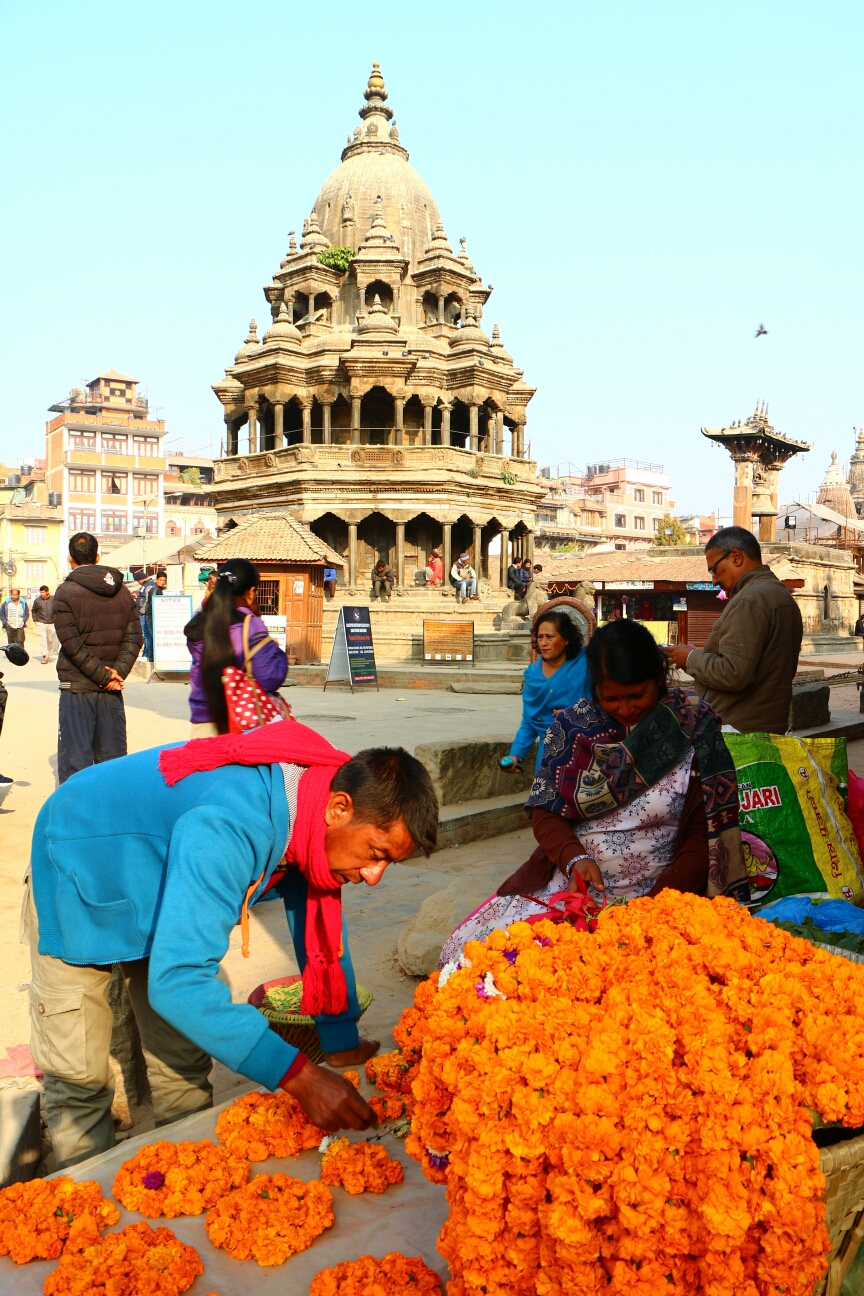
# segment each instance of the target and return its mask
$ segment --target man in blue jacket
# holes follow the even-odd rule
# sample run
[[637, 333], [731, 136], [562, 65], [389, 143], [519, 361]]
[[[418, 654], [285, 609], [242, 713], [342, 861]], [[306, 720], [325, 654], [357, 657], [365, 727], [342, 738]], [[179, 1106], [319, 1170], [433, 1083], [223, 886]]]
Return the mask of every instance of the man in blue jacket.
[[[350, 759], [297, 722], [285, 722], [250, 733], [193, 741], [181, 749], [150, 750], [90, 767], [74, 775], [45, 802], [34, 829], [28, 911], [32, 967], [30, 991], [32, 1052], [45, 1077], [46, 1118], [60, 1168], [114, 1146], [109, 1049], [113, 1016], [106, 996], [112, 965], [120, 963], [141, 1033], [157, 1127], [212, 1104], [211, 1058], [269, 1089], [291, 1092], [313, 1122], [324, 1129], [366, 1129], [375, 1119], [370, 1107], [342, 1077], [313, 1064], [272, 1030], [255, 1007], [232, 1002], [228, 987], [216, 977], [233, 929], [248, 905], [275, 891], [284, 902], [301, 972], [307, 963], [305, 911], [317, 893], [297, 858], [296, 839], [318, 836], [326, 852], [327, 898], [347, 882], [376, 885], [389, 863], [434, 847], [438, 805], [428, 771], [402, 748], [369, 749]], [[315, 1017], [322, 1046], [332, 1065], [364, 1061], [378, 1045], [358, 1038], [356, 990], [344, 926], [339, 961], [347, 988], [347, 1011]], [[326, 750], [318, 765], [346, 762], [326, 775], [310, 829], [309, 797], [297, 788], [306, 769], [277, 755], [281, 734], [296, 754], [298, 738]], [[187, 754], [198, 763], [169, 786], [164, 759]], [[273, 750], [263, 763], [253, 763], [268, 741]]]

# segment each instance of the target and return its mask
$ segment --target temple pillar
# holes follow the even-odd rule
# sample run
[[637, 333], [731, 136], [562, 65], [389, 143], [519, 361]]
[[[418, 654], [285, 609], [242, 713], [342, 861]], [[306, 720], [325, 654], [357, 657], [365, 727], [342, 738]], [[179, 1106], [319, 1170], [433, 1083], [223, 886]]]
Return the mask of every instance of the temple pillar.
[[450, 570], [452, 565], [451, 544], [451, 523], [443, 523], [442, 526], [443, 537], [442, 542], [442, 555], [444, 570], [444, 589], [450, 589]]
[[352, 445], [359, 445], [361, 442], [361, 436], [360, 432], [361, 424], [361, 396], [352, 396], [351, 401], [351, 432], [350, 436]]
[[423, 408], [424, 412], [424, 419], [423, 442], [424, 446], [431, 446], [432, 442], [432, 419], [433, 405], [424, 404]]
[[302, 438], [303, 444], [310, 445], [312, 440], [311, 417], [312, 410], [311, 403], [302, 407]]
[[497, 426], [494, 414], [490, 414], [486, 420], [486, 425], [485, 448], [488, 453], [496, 454], [496, 430]]
[[394, 445], [404, 445], [404, 425], [403, 421], [404, 417], [404, 401], [398, 398], [394, 400]]
[[402, 522], [396, 522], [396, 583], [398, 588], [404, 587], [404, 556], [405, 524]]
[[506, 528], [502, 528], [500, 533], [501, 539], [500, 566], [500, 588], [505, 591], [507, 587], [507, 571], [509, 564], [509, 556], [508, 552], [509, 544], [509, 533]]
[[249, 444], [249, 454], [257, 452], [257, 409], [254, 407], [249, 407], [248, 414]]
[[331, 427], [331, 403], [322, 403], [322, 440], [324, 445], [330, 445], [332, 436]]
[[445, 304], [445, 300], [444, 296], [439, 294], [437, 299], [438, 307], [438, 322], [443, 323], [445, 318], [444, 314]]
[[357, 524], [349, 521], [348, 526], [348, 583], [349, 591], [353, 591], [356, 585], [357, 579]]
[[226, 419], [226, 452], [229, 457], [238, 454], [238, 431], [234, 419]]
[[524, 556], [527, 557], [533, 566], [534, 558], [534, 535], [533, 531], [527, 531], [525, 538], [525, 545]]
[[473, 530], [473, 565], [477, 573], [478, 581], [482, 573], [482, 526], [475, 523]]
[[504, 418], [503, 411], [498, 411], [495, 417], [496, 421], [496, 454], [503, 456], [505, 452], [504, 441]]
[[284, 442], [283, 426], [284, 420], [284, 402], [274, 403], [274, 448], [277, 449], [283, 446]]
[[451, 412], [452, 406], [445, 404], [442, 408], [441, 439], [442, 446], [451, 446], [450, 424], [451, 420]]
[[469, 443], [471, 451], [478, 452], [478, 435], [479, 409], [477, 405], [471, 404], [469, 407]]
[[735, 459], [735, 483], [733, 493], [733, 525], [750, 530], [752, 525], [753, 464], [751, 459]]

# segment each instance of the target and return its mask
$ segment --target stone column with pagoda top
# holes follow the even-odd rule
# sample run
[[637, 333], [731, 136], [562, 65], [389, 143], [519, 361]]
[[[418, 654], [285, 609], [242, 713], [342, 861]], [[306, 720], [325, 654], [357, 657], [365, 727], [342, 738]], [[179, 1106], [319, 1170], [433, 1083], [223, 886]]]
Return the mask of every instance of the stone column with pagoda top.
[[765, 542], [774, 541], [778, 502], [778, 481], [780, 471], [793, 455], [809, 451], [812, 447], [806, 442], [793, 440], [776, 431], [769, 422], [767, 401], [757, 405], [749, 420], [717, 429], [701, 428], [703, 436], [726, 449], [735, 464], [735, 483], [733, 495], [733, 525], [753, 529], [753, 519], [759, 518], [759, 540]]

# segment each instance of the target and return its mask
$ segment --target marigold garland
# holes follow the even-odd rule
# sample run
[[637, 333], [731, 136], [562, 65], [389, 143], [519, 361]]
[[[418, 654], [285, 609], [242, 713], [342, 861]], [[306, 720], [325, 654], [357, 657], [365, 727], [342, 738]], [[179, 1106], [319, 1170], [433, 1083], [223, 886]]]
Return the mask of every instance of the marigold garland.
[[246, 1184], [249, 1174], [249, 1161], [233, 1156], [225, 1147], [217, 1147], [209, 1140], [175, 1142], [161, 1141], [142, 1147], [134, 1158], [122, 1164], [114, 1179], [112, 1190], [114, 1196], [128, 1209], [152, 1218], [199, 1215], [232, 1190]]
[[812, 1139], [810, 1109], [852, 1128], [864, 1124], [864, 971], [752, 917], [735, 902], [667, 892], [605, 911], [593, 936], [566, 925], [519, 923], [466, 946], [467, 964], [451, 975], [429, 1006], [422, 1061], [414, 1087], [416, 1109], [406, 1150], [422, 1162], [429, 1179], [446, 1183], [450, 1213], [438, 1241], [454, 1275], [447, 1296], [601, 1293], [605, 1296], [691, 1296], [806, 1296], [824, 1272], [828, 1243], [818, 1151]]
[[143, 1220], [128, 1226], [118, 1233], [109, 1233], [79, 1254], [63, 1254], [58, 1267], [47, 1275], [43, 1289], [46, 1296], [177, 1296], [187, 1290], [204, 1269], [197, 1251], [176, 1238], [172, 1231], [164, 1227], [153, 1228]]
[[413, 1296], [441, 1296], [441, 1280], [439, 1275], [427, 1267], [420, 1257], [406, 1257], [398, 1252], [390, 1252], [379, 1260], [370, 1255], [360, 1256], [357, 1260], [341, 1262], [334, 1267], [322, 1270], [313, 1279], [309, 1289], [309, 1296], [405, 1296], [409, 1293]]
[[383, 1193], [388, 1186], [403, 1182], [404, 1172], [400, 1162], [391, 1158], [382, 1146], [364, 1141], [351, 1144], [346, 1136], [335, 1140], [327, 1146], [322, 1159], [321, 1180], [325, 1184], [342, 1187], [354, 1196], [367, 1190], [374, 1193]]
[[254, 1258], [262, 1267], [282, 1264], [288, 1257], [309, 1247], [314, 1239], [335, 1222], [330, 1191], [319, 1181], [303, 1182], [279, 1172], [272, 1176], [264, 1174], [256, 1176], [246, 1185], [224, 1198], [208, 1211], [205, 1223], [211, 1243], [238, 1260]]
[[56, 1259], [65, 1251], [79, 1249], [98, 1239], [100, 1233], [119, 1220], [119, 1211], [113, 1202], [104, 1199], [100, 1185], [90, 1180], [77, 1183], [66, 1175], [50, 1180], [37, 1178], [0, 1189], [0, 1256], [9, 1255], [14, 1262], [23, 1264], [35, 1259]]
[[310, 1122], [297, 1101], [288, 1092], [264, 1093], [253, 1092], [241, 1096], [218, 1117], [215, 1129], [217, 1138], [233, 1155], [259, 1163], [271, 1156], [281, 1158], [293, 1156], [301, 1151], [317, 1148], [326, 1133]]
[[414, 1006], [405, 1009], [392, 1032], [398, 1046], [396, 1050], [371, 1057], [365, 1064], [366, 1078], [381, 1092], [368, 1100], [379, 1119], [389, 1121], [412, 1116], [414, 1109], [413, 1083], [418, 1074], [423, 1040], [428, 1030], [428, 1010], [434, 998], [438, 977], [437, 971], [426, 981], [421, 983], [415, 991]]

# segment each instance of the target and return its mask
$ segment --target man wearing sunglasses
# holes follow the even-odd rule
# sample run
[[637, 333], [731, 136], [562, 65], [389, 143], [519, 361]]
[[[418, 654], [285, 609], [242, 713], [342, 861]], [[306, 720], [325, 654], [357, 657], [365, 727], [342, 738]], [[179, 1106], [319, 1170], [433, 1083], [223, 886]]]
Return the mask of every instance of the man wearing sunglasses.
[[728, 602], [709, 634], [703, 649], [686, 643], [665, 649], [672, 661], [694, 678], [698, 691], [726, 722], [740, 732], [787, 732], [794, 679], [804, 630], [800, 610], [790, 592], [762, 561], [760, 545], [750, 530], [736, 526], [721, 529], [706, 543], [705, 554], [709, 575], [727, 594]]

